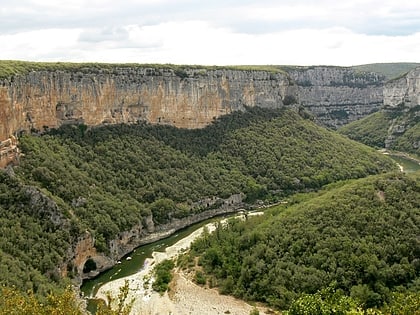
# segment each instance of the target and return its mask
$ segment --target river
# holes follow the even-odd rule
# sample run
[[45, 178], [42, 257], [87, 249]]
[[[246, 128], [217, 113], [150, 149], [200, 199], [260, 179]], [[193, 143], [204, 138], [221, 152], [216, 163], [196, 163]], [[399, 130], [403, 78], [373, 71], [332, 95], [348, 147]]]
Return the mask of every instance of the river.
[[220, 217], [206, 220], [181, 230], [169, 237], [146, 245], [140, 246], [131, 253], [122, 259], [120, 264], [115, 265], [114, 267], [102, 273], [96, 278], [84, 281], [81, 290], [87, 299], [87, 310], [94, 314], [96, 311], [96, 300], [89, 298], [94, 296], [101, 285], [107, 282], [135, 274], [142, 269], [146, 258], [151, 258], [153, 252], [160, 251], [164, 251], [167, 247], [172, 245], [189, 235], [206, 224], [215, 220], [220, 220]]
[[388, 155], [401, 166], [402, 166], [404, 172], [408, 173], [415, 172], [420, 170], [420, 163], [410, 159], [404, 157], [400, 155], [391, 154]]
[[[174, 244], [209, 222], [220, 219], [221, 218], [214, 218], [193, 225], [179, 231], [173, 235], [159, 241], [139, 247], [121, 260], [121, 264], [116, 265], [107, 271], [102, 273], [97, 277], [93, 279], [84, 281], [81, 290], [88, 299], [88, 309], [91, 313], [95, 313], [96, 307], [96, 301], [88, 298], [94, 296], [101, 285], [107, 282], [135, 274], [142, 269], [146, 258], [151, 258], [154, 251], [164, 251], [166, 247], [170, 246]], [[415, 172], [420, 170], [420, 164], [414, 161], [398, 155], [389, 154], [390, 157], [403, 167], [403, 171], [408, 173]]]

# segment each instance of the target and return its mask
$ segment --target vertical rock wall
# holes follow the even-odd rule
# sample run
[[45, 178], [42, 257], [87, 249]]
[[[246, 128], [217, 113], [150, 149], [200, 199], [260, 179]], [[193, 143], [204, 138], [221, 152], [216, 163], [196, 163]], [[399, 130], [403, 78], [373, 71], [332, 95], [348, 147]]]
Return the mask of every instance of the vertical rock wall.
[[305, 67], [292, 69], [288, 72], [298, 86], [298, 92], [300, 104], [308, 110], [313, 113], [319, 123], [329, 127], [335, 128], [359, 119], [377, 110], [382, 106], [383, 100], [383, 86], [385, 78], [375, 73], [358, 72], [350, 68], [332, 67], [321, 66], [317, 67]]

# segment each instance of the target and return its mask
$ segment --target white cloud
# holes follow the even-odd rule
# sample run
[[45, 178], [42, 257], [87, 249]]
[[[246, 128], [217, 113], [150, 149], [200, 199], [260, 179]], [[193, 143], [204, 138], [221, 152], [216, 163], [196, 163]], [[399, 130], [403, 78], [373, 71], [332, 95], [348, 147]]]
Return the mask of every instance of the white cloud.
[[179, 63], [188, 64], [325, 64], [348, 65], [373, 62], [420, 61], [420, 24], [420, 2], [416, 0], [356, 0], [352, 1], [318, 0], [315, 6], [312, 0], [275, 1], [267, 0], [254, 1], [250, 0], [237, 1], [215, 0], [208, 2], [197, 0], [122, 0], [118, 2], [109, 0], [75, 0], [62, 3], [51, 0], [40, 0], [6, 1], [0, 0], [0, 59], [79, 61]]

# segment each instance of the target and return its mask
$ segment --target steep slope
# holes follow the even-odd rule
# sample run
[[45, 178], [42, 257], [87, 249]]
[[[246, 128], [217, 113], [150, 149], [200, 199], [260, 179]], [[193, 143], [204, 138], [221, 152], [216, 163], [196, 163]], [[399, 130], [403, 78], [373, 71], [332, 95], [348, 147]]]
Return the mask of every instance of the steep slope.
[[382, 104], [383, 98], [383, 86], [385, 82], [385, 77], [378, 73], [358, 71], [348, 67], [318, 66], [313, 66], [309, 67], [296, 67], [284, 68], [298, 86], [299, 103], [306, 109], [313, 114], [319, 123], [334, 129], [348, 123], [361, 118], [369, 114], [378, 110]]
[[372, 146], [382, 147], [407, 152], [420, 156], [420, 68], [416, 68], [400, 78], [388, 82], [384, 88], [384, 104], [383, 109], [377, 113], [371, 115], [347, 125], [340, 129], [339, 132], [348, 136], [353, 139]]
[[377, 148], [385, 148], [409, 153], [420, 156], [420, 122], [418, 114], [420, 106], [409, 110], [405, 110], [401, 108], [391, 109], [385, 109], [343, 127], [338, 132], [348, 136], [352, 139]]
[[420, 222], [420, 174], [407, 175], [391, 173], [334, 185], [316, 195], [290, 198], [289, 204], [280, 206], [257, 218], [250, 216], [246, 222], [232, 221], [228, 226], [220, 226], [216, 231], [193, 244], [189, 261], [193, 261], [195, 256], [200, 256], [199, 265], [205, 270], [208, 281], [217, 286], [224, 292], [246, 299], [265, 302], [280, 309], [286, 309], [292, 300], [303, 293], [313, 293], [332, 284], [354, 298], [365, 307], [380, 306], [391, 299], [391, 292], [409, 290], [420, 293], [420, 245], [418, 237]]
[[415, 68], [420, 66], [420, 63], [375, 63], [371, 64], [367, 64], [350, 67], [357, 71], [372, 72], [381, 74], [385, 76], [386, 80], [391, 80], [400, 77], [404, 75]]
[[0, 168], [18, 159], [18, 151], [15, 143], [22, 133], [38, 133], [67, 124], [82, 123], [91, 126], [109, 124], [146, 122], [188, 128], [202, 128], [219, 116], [254, 106], [274, 108], [303, 106], [315, 116], [320, 124], [334, 128], [365, 116], [377, 110], [383, 102], [382, 89], [384, 77], [376, 73], [361, 72], [341, 67], [296, 67], [262, 66], [212, 67], [198, 66], [121, 64], [67, 63], [42, 63], [15, 61], [0, 61]]
[[9, 175], [1, 170], [0, 177], [0, 267], [1, 272], [0, 284], [18, 288], [24, 291], [33, 291], [43, 295], [48, 294], [51, 289], [55, 289], [62, 277], [67, 275], [66, 257], [71, 243], [75, 243], [80, 233], [78, 226], [67, 218], [66, 212], [69, 208], [63, 203], [59, 204], [36, 188], [22, 184], [14, 175]]
[[[66, 126], [42, 136], [27, 135], [21, 138], [21, 148], [24, 155], [19, 166], [15, 168], [16, 179], [22, 187], [31, 186], [56, 204], [55, 209], [69, 225], [60, 225], [63, 234], [73, 236], [58, 244], [45, 241], [45, 246], [60, 254], [51, 260], [60, 265], [61, 275], [86, 276], [110, 266], [135, 247], [162, 235], [167, 231], [179, 228], [213, 215], [235, 210], [244, 206], [243, 201], [252, 203], [258, 199], [276, 200], [297, 191], [317, 189], [324, 185], [338, 180], [361, 177], [394, 169], [394, 163], [386, 157], [363, 145], [356, 143], [324, 129], [301, 117], [294, 111], [253, 108], [246, 112], [238, 112], [225, 116], [206, 129], [188, 130], [167, 126], [155, 126], [146, 124], [106, 126], [88, 129], [83, 125]], [[15, 200], [6, 193], [9, 186], [5, 186], [1, 201], [5, 215], [18, 216]], [[11, 282], [9, 273], [0, 274], [0, 283], [10, 285], [20, 281]], [[15, 254], [13, 247], [2, 248], [4, 256]], [[49, 264], [47, 270], [39, 269], [44, 276], [50, 274]], [[30, 209], [26, 200], [21, 207]], [[48, 227], [47, 232], [54, 232], [54, 227]], [[13, 268], [23, 268], [24, 267], [16, 263]], [[35, 233], [27, 239], [38, 238]], [[13, 238], [4, 244], [16, 242]], [[20, 259], [20, 251], [14, 259]], [[31, 278], [30, 283], [39, 281]], [[7, 239], [12, 234], [4, 234]]]

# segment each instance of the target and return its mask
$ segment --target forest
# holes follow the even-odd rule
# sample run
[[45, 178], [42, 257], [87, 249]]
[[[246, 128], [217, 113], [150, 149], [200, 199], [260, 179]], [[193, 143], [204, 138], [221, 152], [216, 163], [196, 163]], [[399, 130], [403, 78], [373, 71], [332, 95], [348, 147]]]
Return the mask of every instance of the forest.
[[396, 108], [385, 108], [362, 119], [351, 123], [339, 129], [339, 133], [346, 135], [350, 138], [373, 147], [382, 148], [386, 147], [389, 149], [404, 152], [420, 157], [420, 148], [418, 144], [420, 137], [420, 117], [416, 113], [420, 109], [419, 105], [409, 108], [404, 108], [403, 104]]
[[[420, 248], [419, 235], [420, 213], [420, 177], [418, 173], [409, 176], [401, 173], [390, 173], [361, 179], [335, 183], [315, 193], [294, 195], [288, 198], [288, 203], [269, 209], [261, 216], [248, 217], [246, 221], [232, 220], [226, 225], [220, 224], [215, 232], [206, 235], [194, 243], [187, 257], [181, 260], [184, 268], [194, 268], [207, 280], [201, 282], [216, 286], [223, 293], [233, 295], [246, 300], [263, 302], [281, 310], [297, 308], [293, 302], [306, 293], [306, 302], [313, 300], [321, 290], [331, 290], [329, 297], [336, 291], [355, 302], [348, 307], [379, 308], [392, 305], [396, 293], [413, 297], [414, 307], [420, 307]], [[198, 266], [194, 266], [195, 257], [199, 257]]]
[[[0, 255], [1, 265], [0, 282], [1, 286], [16, 288], [22, 292], [31, 291], [42, 300], [51, 292], [63, 292], [76, 271], [67, 252], [84, 230], [94, 234], [96, 249], [107, 254], [110, 240], [135, 225], [146, 225], [146, 219], [151, 217], [157, 225], [209, 209], [199, 201], [209, 197], [225, 198], [238, 193], [244, 195], [244, 202], [250, 207], [257, 202], [272, 203], [299, 193], [314, 193], [326, 185], [340, 181], [393, 171], [396, 167], [393, 161], [370, 148], [316, 125], [304, 111], [296, 110], [251, 108], [244, 112], [236, 112], [218, 119], [206, 128], [194, 130], [179, 129], [168, 126], [144, 124], [104, 126], [92, 128], [82, 125], [66, 125], [42, 135], [21, 135], [20, 142], [21, 157], [19, 166], [0, 172], [0, 222], [1, 230]], [[272, 300], [273, 305], [287, 305], [294, 294], [286, 299]], [[244, 298], [254, 298], [251, 291], [244, 290]], [[305, 246], [298, 241], [296, 246]]]

